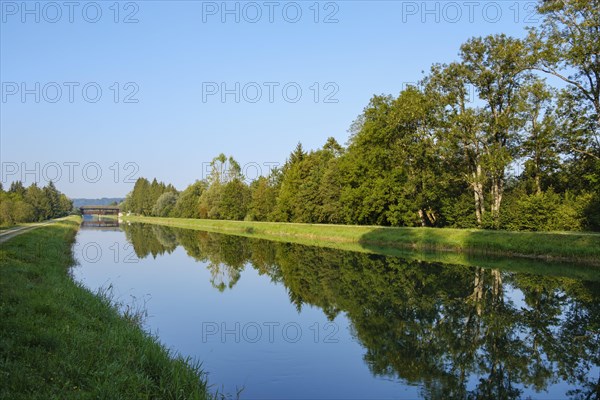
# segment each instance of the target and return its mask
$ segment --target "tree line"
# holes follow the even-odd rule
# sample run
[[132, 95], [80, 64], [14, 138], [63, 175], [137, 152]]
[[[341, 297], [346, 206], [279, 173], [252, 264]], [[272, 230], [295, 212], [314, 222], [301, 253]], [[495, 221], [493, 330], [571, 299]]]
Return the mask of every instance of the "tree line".
[[36, 222], [68, 215], [73, 210], [73, 203], [66, 195], [57, 190], [52, 180], [45, 187], [41, 188], [34, 182], [29, 187], [25, 187], [21, 181], [13, 181], [6, 192], [0, 182], [0, 226], [8, 226], [23, 222]]
[[[397, 96], [375, 95], [352, 125], [347, 145], [343, 146], [330, 137], [321, 149], [306, 151], [299, 143], [281, 168], [247, 184], [235, 159], [222, 154], [214, 159], [210, 176], [193, 184], [180, 193], [170, 185], [140, 178], [124, 204], [126, 210], [145, 215], [242, 220], [406, 226], [473, 227], [518, 230], [600, 230], [600, 0], [555, 0], [540, 2], [537, 8], [544, 21], [537, 27], [530, 28], [524, 40], [501, 34], [471, 38], [460, 47], [458, 60], [448, 64], [434, 64], [418, 84], [406, 88]], [[548, 84], [547, 77], [561, 83], [555, 86]]]

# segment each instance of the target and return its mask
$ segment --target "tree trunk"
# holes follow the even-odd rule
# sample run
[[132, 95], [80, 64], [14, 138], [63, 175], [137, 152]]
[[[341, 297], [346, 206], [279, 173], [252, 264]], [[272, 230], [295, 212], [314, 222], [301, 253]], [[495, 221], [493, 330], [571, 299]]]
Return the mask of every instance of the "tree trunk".
[[504, 183], [504, 179], [501, 177], [494, 177], [492, 181], [492, 202], [491, 209], [492, 215], [494, 222], [496, 228], [499, 228], [500, 207], [503, 195]]
[[495, 304], [496, 303], [500, 303], [502, 298], [503, 293], [502, 284], [502, 278], [500, 270], [494, 268], [491, 272], [493, 279], [493, 287], [492, 292]]
[[421, 226], [423, 227], [427, 226], [426, 225], [425, 215], [422, 209], [419, 209], [418, 212], [418, 214], [420, 218], [421, 222]]
[[473, 173], [473, 180], [472, 185], [474, 193], [475, 207], [476, 217], [478, 226], [481, 227], [485, 211], [483, 186], [482, 179], [482, 170], [480, 165], [477, 165], [476, 169]]
[[473, 291], [472, 295], [471, 295], [476, 307], [476, 312], [479, 317], [482, 313], [482, 303], [484, 291], [484, 274], [485, 270], [482, 268], [477, 268], [475, 275]]
[[534, 161], [535, 159], [535, 175], [534, 179], [536, 188], [536, 194], [540, 195], [542, 191], [541, 188], [541, 172], [540, 163], [541, 165], [540, 157], [541, 159], [540, 153], [540, 149], [536, 147]]
[[430, 209], [426, 211], [426, 215], [430, 226], [435, 226], [436, 220], [437, 222], [437, 216], [436, 218], [435, 212]]

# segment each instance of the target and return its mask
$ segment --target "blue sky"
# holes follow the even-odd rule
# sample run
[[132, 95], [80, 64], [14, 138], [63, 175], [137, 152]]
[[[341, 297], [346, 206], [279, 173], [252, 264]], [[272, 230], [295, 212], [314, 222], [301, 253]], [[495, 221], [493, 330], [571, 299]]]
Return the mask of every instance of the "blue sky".
[[0, 105], [0, 154], [4, 187], [17, 178], [46, 185], [46, 179], [54, 177], [58, 188], [71, 197], [123, 196], [133, 187], [131, 181], [140, 176], [171, 182], [179, 189], [204, 176], [205, 164], [221, 152], [232, 156], [245, 166], [248, 177], [256, 176], [257, 164], [266, 173], [269, 163], [282, 163], [299, 140], [307, 148], [319, 148], [330, 135], [345, 144], [349, 127], [374, 94], [398, 94], [407, 83], [418, 81], [433, 63], [455, 61], [460, 45], [470, 37], [502, 32], [522, 38], [526, 26], [535, 23], [534, 1], [453, 1], [221, 2], [184, 1], [96, 2], [18, 2], [1, 0], [0, 5], [0, 79], [2, 86]]

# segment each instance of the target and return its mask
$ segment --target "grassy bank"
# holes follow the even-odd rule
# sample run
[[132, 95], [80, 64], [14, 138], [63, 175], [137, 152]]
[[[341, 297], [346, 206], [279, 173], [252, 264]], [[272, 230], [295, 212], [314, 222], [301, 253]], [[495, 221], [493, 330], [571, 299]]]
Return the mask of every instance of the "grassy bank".
[[71, 399], [78, 398], [129, 399], [200, 399], [208, 397], [206, 383], [198, 366], [191, 366], [186, 360], [175, 358], [160, 344], [141, 330], [135, 317], [127, 318], [121, 317], [108, 299], [91, 293], [74, 282], [68, 275], [68, 269], [73, 263], [71, 248], [80, 222], [79, 217], [71, 217], [66, 220], [29, 231], [0, 245], [0, 399]]
[[185, 228], [233, 234], [275, 240], [291, 241], [304, 244], [340, 248], [350, 250], [363, 250], [383, 254], [393, 254], [399, 251], [438, 252], [461, 254], [461, 258], [467, 255], [492, 256], [504, 256], [531, 259], [571, 262], [600, 266], [600, 234], [574, 233], [512, 232], [471, 229], [405, 228], [285, 223], [209, 220], [130, 216], [123, 219], [133, 222], [143, 222]]

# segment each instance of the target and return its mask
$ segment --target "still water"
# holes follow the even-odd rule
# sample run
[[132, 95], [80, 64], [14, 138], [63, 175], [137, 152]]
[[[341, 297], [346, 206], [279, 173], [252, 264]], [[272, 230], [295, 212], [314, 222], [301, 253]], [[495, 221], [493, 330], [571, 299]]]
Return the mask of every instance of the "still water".
[[109, 290], [123, 310], [146, 310], [145, 329], [174, 351], [201, 361], [213, 389], [246, 399], [346, 399], [463, 398], [600, 398], [600, 280], [598, 271], [587, 269], [574, 276], [536, 275], [540, 267], [495, 269], [422, 262], [395, 257], [320, 248], [144, 224], [95, 226], [81, 228], [75, 249], [79, 265], [73, 268], [74, 278], [93, 291]]

